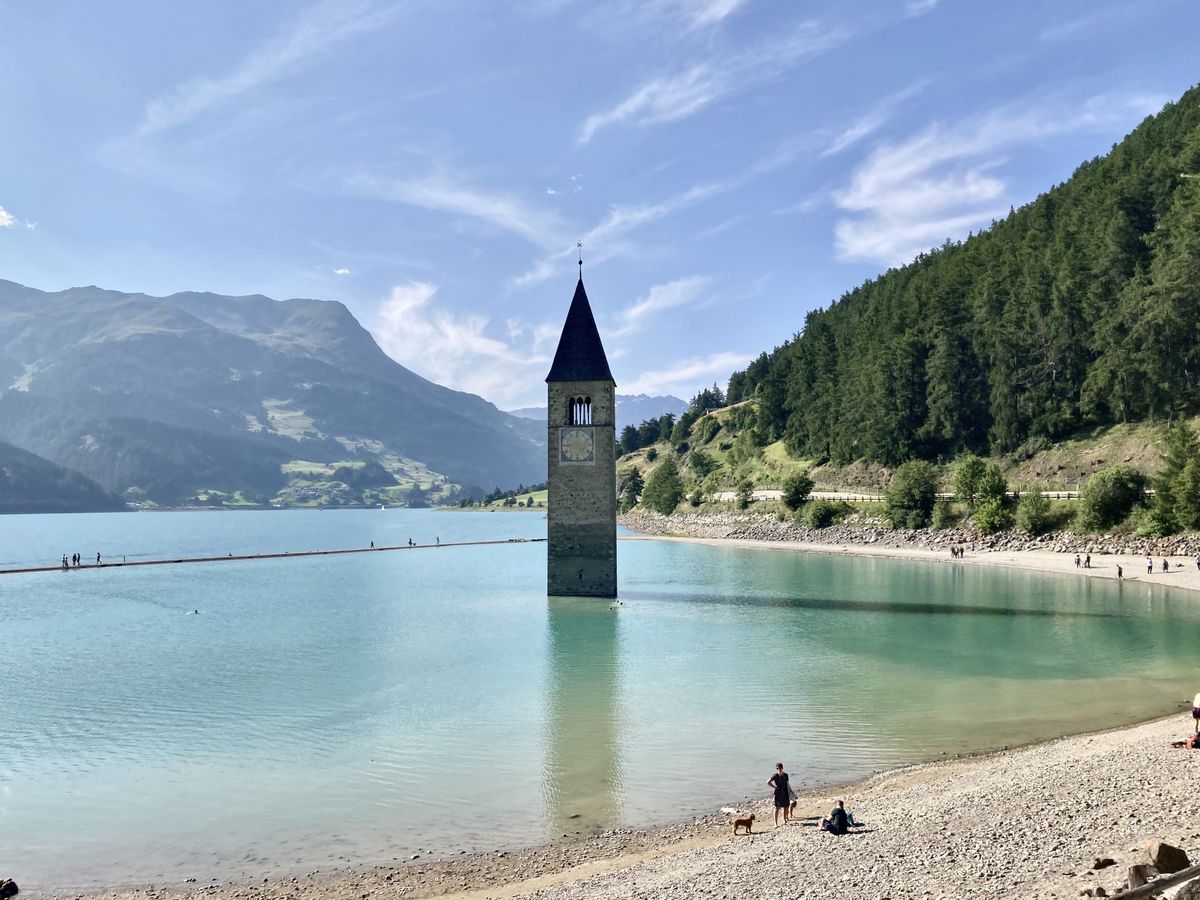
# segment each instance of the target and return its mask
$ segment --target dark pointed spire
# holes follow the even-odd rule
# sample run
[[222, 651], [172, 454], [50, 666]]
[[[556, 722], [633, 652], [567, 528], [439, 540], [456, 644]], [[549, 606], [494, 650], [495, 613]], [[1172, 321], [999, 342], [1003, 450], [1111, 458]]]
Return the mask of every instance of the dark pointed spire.
[[581, 277], [580, 277], [560, 338], [551, 369], [545, 380], [549, 382], [602, 381], [614, 382]]

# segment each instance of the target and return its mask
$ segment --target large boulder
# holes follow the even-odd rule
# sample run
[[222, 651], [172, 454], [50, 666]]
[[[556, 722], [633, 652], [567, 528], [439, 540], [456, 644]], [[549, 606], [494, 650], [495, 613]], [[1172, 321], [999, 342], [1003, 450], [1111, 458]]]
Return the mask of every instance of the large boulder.
[[1149, 861], [1159, 873], [1165, 874], [1177, 872], [1190, 866], [1190, 861], [1185, 851], [1177, 847], [1158, 840], [1152, 840], [1146, 843], [1146, 853]]
[[1175, 896], [1175, 900], [1200, 900], [1200, 879], [1194, 879], [1185, 883]]

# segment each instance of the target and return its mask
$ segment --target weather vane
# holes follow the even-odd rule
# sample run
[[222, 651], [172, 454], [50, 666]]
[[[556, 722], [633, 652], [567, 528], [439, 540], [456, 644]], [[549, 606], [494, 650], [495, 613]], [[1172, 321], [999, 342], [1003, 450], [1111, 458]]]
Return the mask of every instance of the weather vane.
[[582, 272], [582, 249], [584, 245], [582, 241], [578, 241], [576, 245], [578, 253], [578, 262], [581, 278]]

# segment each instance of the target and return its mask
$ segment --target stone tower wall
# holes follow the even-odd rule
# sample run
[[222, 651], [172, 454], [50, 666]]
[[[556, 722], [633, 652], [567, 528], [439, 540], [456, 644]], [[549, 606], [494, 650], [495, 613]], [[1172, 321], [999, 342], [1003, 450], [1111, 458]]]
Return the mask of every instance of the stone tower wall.
[[[550, 382], [548, 386], [548, 593], [552, 596], [616, 597], [616, 514], [615, 385], [611, 382]], [[560, 459], [559, 428], [570, 425], [569, 402], [571, 397], [590, 397], [592, 404], [592, 427], [594, 434], [594, 461], [590, 463], [563, 463]]]

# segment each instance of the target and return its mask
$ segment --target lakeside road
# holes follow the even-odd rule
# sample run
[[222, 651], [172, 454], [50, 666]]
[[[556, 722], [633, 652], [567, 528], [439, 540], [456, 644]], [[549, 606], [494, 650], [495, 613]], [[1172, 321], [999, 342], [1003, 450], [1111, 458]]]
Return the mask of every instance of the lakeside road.
[[[798, 824], [773, 830], [763, 785], [745, 786], [762, 800], [734, 805], [739, 813], [756, 812], [756, 835], [732, 837], [727, 813], [658, 828], [610, 831], [597, 836], [566, 838], [550, 846], [439, 860], [437, 848], [418, 859], [377, 868], [354, 867], [266, 881], [249, 868], [236, 880], [221, 884], [196, 871], [196, 882], [86, 895], [107, 900], [167, 900], [202, 897], [217, 900], [365, 900], [369, 898], [536, 898], [542, 900], [597, 898], [758, 898], [838, 896], [866, 900], [913, 898], [1076, 898], [1099, 887], [1114, 895], [1132, 864], [1144, 861], [1144, 842], [1157, 838], [1184, 848], [1194, 862], [1200, 861], [1200, 752], [1168, 747], [1192, 731], [1184, 696], [1178, 715], [1102, 733], [1069, 737], [993, 754], [906, 767], [839, 788], [816, 789], [800, 793]], [[1126, 568], [1126, 582], [1200, 590], [1200, 575], [1192, 559], [1170, 558], [1171, 573], [1146, 576], [1143, 556], [1093, 556], [1094, 569], [1075, 569], [1072, 554], [1043, 551], [970, 552], [960, 561], [943, 551], [850, 544], [827, 544], [721, 538], [626, 536], [622, 540], [681, 540], [718, 546], [911, 559], [943, 564], [1008, 566], [1074, 577], [1115, 578], [1117, 562]], [[814, 822], [840, 797], [868, 827], [860, 833], [837, 839], [817, 830]], [[1110, 857], [1116, 864], [1096, 871], [1093, 862]]]

